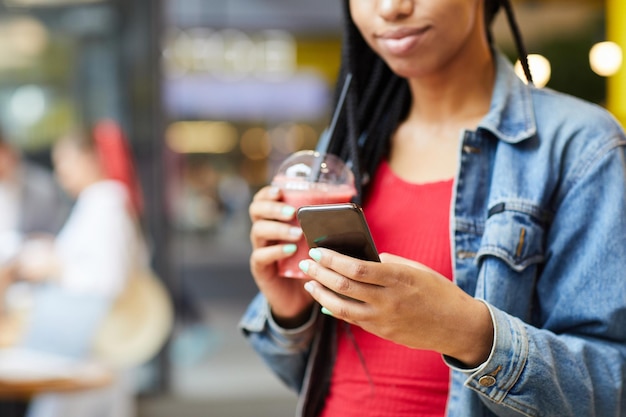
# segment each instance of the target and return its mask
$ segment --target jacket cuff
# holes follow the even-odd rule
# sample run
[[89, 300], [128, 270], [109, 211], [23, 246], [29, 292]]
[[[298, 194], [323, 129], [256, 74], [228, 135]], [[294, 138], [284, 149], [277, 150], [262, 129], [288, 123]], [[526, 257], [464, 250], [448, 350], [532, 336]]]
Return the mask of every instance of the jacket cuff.
[[451, 357], [444, 357], [445, 361], [451, 368], [468, 376], [464, 385], [477, 392], [484, 395], [497, 402], [502, 401], [513, 387], [524, 369], [528, 357], [529, 343], [525, 327], [521, 320], [514, 318], [483, 301], [490, 311], [494, 328], [494, 340], [491, 352], [487, 360], [476, 368], [468, 369]]
[[250, 305], [244, 316], [240, 322], [240, 327], [245, 334], [254, 333], [264, 333], [275, 343], [284, 349], [292, 351], [306, 349], [309, 345], [315, 334], [315, 322], [319, 314], [318, 309], [314, 308], [310, 318], [302, 325], [296, 328], [290, 329], [283, 328], [276, 323], [272, 316], [270, 307], [266, 299], [262, 294], [258, 294]]

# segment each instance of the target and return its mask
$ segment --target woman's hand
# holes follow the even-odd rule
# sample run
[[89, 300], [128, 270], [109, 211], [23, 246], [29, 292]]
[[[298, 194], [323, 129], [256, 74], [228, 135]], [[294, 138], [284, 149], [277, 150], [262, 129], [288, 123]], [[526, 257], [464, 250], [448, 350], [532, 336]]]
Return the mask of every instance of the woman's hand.
[[490, 314], [485, 304], [471, 297], [443, 276], [419, 263], [389, 254], [381, 254], [381, 263], [361, 261], [327, 249], [318, 248], [311, 252], [316, 261], [306, 260], [301, 265], [314, 280], [307, 283], [305, 287], [318, 302], [333, 316], [361, 327], [365, 330], [385, 339], [413, 348], [433, 350], [455, 358], [470, 367], [478, 366], [488, 358], [493, 341], [493, 326]]
[[294, 218], [295, 209], [280, 201], [280, 190], [274, 187], [265, 187], [255, 195], [249, 209], [252, 224], [250, 237], [253, 249], [250, 260], [251, 271], [257, 285], [268, 301], [272, 309], [272, 314], [277, 323], [285, 327], [296, 327], [306, 321], [310, 315], [313, 299], [304, 289], [304, 281], [299, 279], [285, 278], [278, 275], [277, 261], [292, 256], [295, 250], [295, 243], [302, 237], [302, 230], [287, 223]]
[[0, 264], [0, 315], [3, 308], [6, 289], [15, 281], [17, 277], [17, 272], [16, 274], [17, 267], [15, 261]]
[[41, 282], [58, 278], [60, 274], [60, 266], [57, 257], [53, 238], [48, 236], [38, 236], [29, 239], [24, 243], [16, 260], [16, 273], [19, 279], [34, 282]]

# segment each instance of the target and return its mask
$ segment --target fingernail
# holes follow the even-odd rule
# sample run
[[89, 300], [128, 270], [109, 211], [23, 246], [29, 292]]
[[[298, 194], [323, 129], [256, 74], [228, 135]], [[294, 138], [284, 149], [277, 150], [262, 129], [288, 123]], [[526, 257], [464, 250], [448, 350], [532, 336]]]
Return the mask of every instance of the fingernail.
[[314, 287], [312, 283], [309, 281], [304, 284], [304, 288], [307, 292], [312, 293]]
[[272, 186], [269, 190], [270, 197], [276, 197], [279, 195], [280, 191], [280, 190], [278, 187]]
[[296, 237], [300, 237], [302, 234], [302, 229], [298, 227], [291, 227], [289, 230], [289, 234], [292, 236]]
[[307, 273], [309, 268], [309, 264], [307, 260], [301, 260], [298, 265], [301, 270], [305, 273]]
[[283, 206], [282, 210], [281, 211], [284, 216], [289, 216], [289, 217], [293, 216], [295, 212], [295, 208], [290, 206]]
[[310, 257], [317, 262], [319, 262], [320, 261], [322, 257], [322, 253], [317, 249], [316, 248], [312, 248], [311, 250], [310, 248], [309, 255]]
[[326, 308], [327, 307], [322, 307], [321, 310], [322, 313], [329, 316], [333, 316], [333, 313]]
[[297, 249], [297, 245], [293, 244], [284, 244], [282, 248], [283, 253], [287, 254], [291, 254], [295, 253]]

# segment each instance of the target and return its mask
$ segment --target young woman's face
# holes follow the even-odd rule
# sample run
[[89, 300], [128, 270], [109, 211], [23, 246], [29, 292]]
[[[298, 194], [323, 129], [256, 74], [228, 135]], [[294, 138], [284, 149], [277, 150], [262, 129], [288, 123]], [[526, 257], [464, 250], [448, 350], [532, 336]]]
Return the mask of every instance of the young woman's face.
[[487, 42], [484, 23], [483, 0], [349, 0], [351, 15], [362, 35], [371, 48], [400, 76], [409, 78], [426, 76], [445, 70], [446, 66], [455, 64], [462, 67], [463, 60], [470, 59], [479, 51], [484, 53]]
[[83, 189], [87, 187], [99, 173], [99, 163], [93, 152], [81, 149], [72, 143], [62, 141], [54, 147], [52, 156], [55, 174], [60, 185], [70, 196], [77, 197]]

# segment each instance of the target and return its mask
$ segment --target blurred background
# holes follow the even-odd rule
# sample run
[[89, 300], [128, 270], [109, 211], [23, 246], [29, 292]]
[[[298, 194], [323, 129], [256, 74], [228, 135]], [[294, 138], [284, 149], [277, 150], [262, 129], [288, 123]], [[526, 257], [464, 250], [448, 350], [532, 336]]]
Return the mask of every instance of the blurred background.
[[[247, 206], [254, 191], [266, 184], [280, 161], [294, 151], [313, 148], [329, 118], [333, 84], [338, 69], [341, 38], [340, 6], [338, 0], [36, 0], [0, 0], [0, 123], [8, 138], [22, 150], [24, 157], [49, 169], [51, 143], [76, 124], [90, 124], [102, 119], [116, 120], [130, 140], [145, 196], [146, 209], [143, 224], [149, 243], [153, 268], [170, 292], [176, 307], [176, 321], [172, 335], [161, 354], [142, 369], [138, 400], [140, 417], [178, 416], [292, 416], [296, 400], [261, 363], [241, 337], [236, 324], [256, 290], [248, 270], [249, 251]], [[607, 106], [622, 122], [626, 122], [626, 70], [621, 63], [626, 41], [626, 7], [622, 0], [516, 0], [518, 15], [538, 83]], [[515, 59], [508, 28], [502, 19], [496, 23], [496, 38], [502, 50]]]

